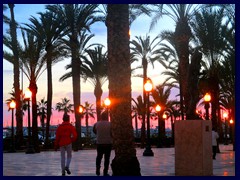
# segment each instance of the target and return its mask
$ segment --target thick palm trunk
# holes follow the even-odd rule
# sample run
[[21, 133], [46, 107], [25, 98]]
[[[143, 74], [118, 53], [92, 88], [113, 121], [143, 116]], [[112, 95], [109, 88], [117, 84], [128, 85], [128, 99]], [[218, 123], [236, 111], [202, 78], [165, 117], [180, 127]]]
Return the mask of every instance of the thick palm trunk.
[[38, 133], [37, 116], [37, 102], [36, 98], [37, 90], [38, 89], [36, 83], [32, 82], [31, 81], [29, 88], [32, 93], [32, 139], [33, 145], [35, 152], [40, 152], [39, 146]]
[[191, 36], [191, 31], [189, 26], [188, 25], [187, 19], [183, 19], [185, 18], [179, 20], [176, 26], [175, 32], [175, 36], [176, 48], [179, 59], [179, 77], [181, 92], [182, 97], [183, 95], [183, 105], [180, 110], [185, 112], [186, 109], [184, 107], [188, 104], [189, 98], [187, 88], [187, 83], [189, 64], [189, 40]]
[[137, 176], [141, 175], [140, 172], [140, 165], [136, 156], [136, 151], [134, 147], [134, 138], [132, 125], [131, 112], [131, 77], [130, 60], [129, 37], [128, 33], [129, 31], [129, 9], [128, 4], [112, 4], [107, 6], [108, 14], [106, 24], [107, 24], [108, 36], [108, 56], [109, 64], [108, 68], [109, 72], [109, 92], [110, 98], [112, 102], [110, 111], [111, 113], [111, 117], [113, 140], [113, 145], [115, 149], [115, 156], [111, 164], [114, 177], [115, 176], [129, 176], [133, 175]]
[[14, 14], [14, 4], [8, 4], [8, 5], [10, 9], [11, 18], [10, 25], [10, 32], [12, 40], [11, 42], [12, 44], [12, 49], [14, 57], [13, 69], [14, 71], [14, 87], [16, 103], [16, 124], [17, 128], [16, 133], [16, 137], [17, 145], [21, 146], [23, 139], [23, 128], [22, 109], [22, 104], [20, 91], [19, 74], [20, 74], [19, 69], [19, 56], [17, 44], [17, 40], [16, 25]]
[[100, 120], [101, 108], [101, 97], [103, 92], [101, 87], [100, 82], [97, 82], [97, 83], [94, 90], [94, 94], [96, 98], [96, 106], [97, 120], [98, 121]]
[[[48, 84], [47, 97], [47, 115], [46, 132], [46, 138], [45, 145], [46, 143], [45, 147], [48, 148], [49, 148], [49, 134], [50, 126], [50, 122], [52, 111], [52, 94], [53, 90], [52, 83], [52, 61], [50, 57], [48, 57], [47, 62], [47, 81], [48, 79], [47, 84]], [[51, 54], [51, 50], [50, 52], [48, 51], [50, 50], [46, 49], [49, 55], [50, 54]]]
[[74, 48], [72, 55], [72, 75], [73, 93], [74, 108], [75, 118], [75, 124], [78, 135], [77, 141], [74, 144], [74, 150], [76, 151], [80, 149], [82, 149], [81, 136], [81, 117], [79, 112], [78, 111], [80, 104], [81, 100], [80, 102], [80, 67], [81, 63], [79, 58], [77, 57], [77, 53], [73, 53], [75, 52], [75, 50]]
[[198, 119], [198, 117], [196, 113], [196, 106], [199, 101], [199, 97], [198, 82], [200, 71], [201, 66], [200, 63], [202, 58], [202, 54], [196, 50], [193, 55], [191, 59], [191, 63], [189, 67], [188, 73], [187, 86], [189, 100], [186, 102], [188, 103], [186, 106], [186, 119], [191, 120]]

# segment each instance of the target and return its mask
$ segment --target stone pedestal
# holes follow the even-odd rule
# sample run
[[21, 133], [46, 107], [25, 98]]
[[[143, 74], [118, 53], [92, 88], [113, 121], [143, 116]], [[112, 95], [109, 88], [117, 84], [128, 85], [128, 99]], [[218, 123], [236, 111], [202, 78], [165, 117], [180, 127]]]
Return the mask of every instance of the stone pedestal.
[[212, 147], [212, 138], [211, 140], [212, 132], [211, 134], [212, 126], [211, 121], [199, 120], [187, 120], [183, 121], [175, 121], [175, 176], [209, 176], [213, 175]]

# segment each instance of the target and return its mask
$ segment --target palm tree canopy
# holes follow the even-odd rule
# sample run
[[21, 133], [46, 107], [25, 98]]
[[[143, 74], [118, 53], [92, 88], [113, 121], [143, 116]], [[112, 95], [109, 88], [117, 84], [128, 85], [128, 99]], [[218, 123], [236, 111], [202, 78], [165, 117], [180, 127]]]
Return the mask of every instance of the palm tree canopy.
[[139, 36], [140, 37], [136, 36], [136, 40], [132, 40], [130, 43], [134, 46], [132, 47], [131, 48], [134, 57], [139, 59], [143, 61], [145, 60], [148, 62], [152, 63], [153, 66], [154, 61], [159, 60], [160, 57], [159, 50], [157, 47], [158, 46], [160, 41], [158, 36], [156, 37], [151, 41], [150, 37], [151, 36], [147, 35], [143, 37]]
[[96, 86], [99, 81], [101, 85], [101, 86], [106, 82], [108, 73], [108, 68], [107, 53], [103, 53], [102, 50], [102, 46], [98, 46], [93, 50], [91, 49], [85, 50], [87, 54], [87, 56], [83, 56], [83, 64], [81, 68], [81, 70], [82, 76], [85, 81], [87, 80], [92, 83], [94, 87]]
[[70, 100], [65, 97], [65, 98], [62, 99], [62, 102], [58, 102], [56, 105], [56, 108], [55, 109], [59, 112], [63, 111], [65, 113], [74, 112], [73, 108], [73, 104], [70, 103]]

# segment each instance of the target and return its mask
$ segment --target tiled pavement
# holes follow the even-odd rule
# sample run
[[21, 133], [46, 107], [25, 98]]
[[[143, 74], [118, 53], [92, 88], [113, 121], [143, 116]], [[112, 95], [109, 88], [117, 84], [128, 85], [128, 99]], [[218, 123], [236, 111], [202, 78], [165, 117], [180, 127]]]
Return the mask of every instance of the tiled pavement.
[[[24, 152], [12, 153], [3, 153], [3, 176], [61, 176], [60, 161], [60, 152], [50, 151], [42, 151], [41, 153], [29, 154], [25, 154]], [[137, 157], [139, 161], [141, 170], [141, 176], [175, 176], [174, 157], [174, 148], [152, 148], [154, 155], [153, 157], [142, 156], [144, 149], [137, 148]], [[72, 161], [70, 167], [72, 174], [69, 176], [95, 176], [95, 166], [96, 150], [81, 150], [73, 153]], [[216, 160], [213, 161], [213, 176], [235, 176], [235, 153], [232, 149], [232, 145], [220, 145], [220, 153], [217, 154]], [[111, 160], [114, 156], [114, 151], [112, 151]], [[112, 174], [110, 167], [109, 174]]]

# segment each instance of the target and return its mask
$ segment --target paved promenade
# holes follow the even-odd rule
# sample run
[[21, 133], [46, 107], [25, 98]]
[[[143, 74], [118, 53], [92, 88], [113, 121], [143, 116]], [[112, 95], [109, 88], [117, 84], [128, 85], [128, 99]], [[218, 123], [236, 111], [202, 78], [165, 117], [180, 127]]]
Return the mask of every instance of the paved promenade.
[[[29, 154], [25, 154], [24, 152], [12, 153], [3, 153], [3, 176], [61, 176], [60, 161], [60, 152], [50, 151], [42, 151], [41, 153]], [[144, 149], [137, 148], [137, 157], [140, 163], [141, 172], [142, 176], [175, 176], [175, 162], [174, 148], [152, 148], [154, 153], [154, 157], [150, 157], [142, 156]], [[71, 161], [70, 169], [73, 173], [69, 176], [95, 176], [95, 166], [96, 150], [80, 150], [82, 151], [73, 152], [72, 163]], [[213, 160], [213, 176], [235, 176], [235, 153], [232, 149], [232, 145], [220, 145], [220, 153], [218, 153], [215, 160]], [[114, 151], [112, 151], [111, 160], [114, 158]], [[111, 176], [112, 172], [110, 167], [109, 173]]]

